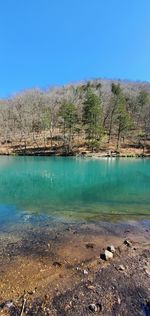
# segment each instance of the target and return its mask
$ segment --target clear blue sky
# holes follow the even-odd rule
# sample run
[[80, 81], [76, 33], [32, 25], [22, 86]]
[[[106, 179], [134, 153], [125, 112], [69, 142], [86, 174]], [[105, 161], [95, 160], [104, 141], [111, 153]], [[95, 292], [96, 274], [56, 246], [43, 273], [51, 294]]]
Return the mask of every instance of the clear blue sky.
[[21, 90], [34, 87], [47, 87], [53, 85], [58, 85], [85, 79], [98, 77], [115, 78], [121, 78], [150, 81], [150, 0], [0, 0], [0, 97], [4, 97]]

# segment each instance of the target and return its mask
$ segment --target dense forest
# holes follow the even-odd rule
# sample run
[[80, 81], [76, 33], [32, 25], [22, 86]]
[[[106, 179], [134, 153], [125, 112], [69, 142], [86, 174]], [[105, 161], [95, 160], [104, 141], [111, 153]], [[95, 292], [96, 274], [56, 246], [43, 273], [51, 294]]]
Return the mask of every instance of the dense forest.
[[34, 89], [28, 90], [17, 94], [12, 97], [0, 101], [0, 154], [7, 154], [12, 153], [17, 154], [77, 154], [89, 152], [104, 153], [104, 155], [119, 154], [123, 153], [126, 154], [150, 155], [150, 84], [146, 83], [110, 80], [98, 80], [92, 80], [56, 88], [51, 88], [46, 90]]

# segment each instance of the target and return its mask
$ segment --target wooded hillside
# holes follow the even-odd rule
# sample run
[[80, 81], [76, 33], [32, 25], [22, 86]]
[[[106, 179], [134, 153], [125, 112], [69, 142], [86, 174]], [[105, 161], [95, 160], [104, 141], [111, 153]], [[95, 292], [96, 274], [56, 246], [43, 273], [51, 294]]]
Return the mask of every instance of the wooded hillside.
[[146, 83], [110, 80], [102, 80], [98, 79], [79, 83], [56, 88], [51, 88], [44, 91], [39, 89], [28, 90], [17, 94], [9, 99], [1, 100], [0, 105], [0, 153], [33, 154], [69, 154], [89, 152], [97, 152], [110, 155], [115, 152], [127, 155], [138, 154], [150, 155], [150, 84]]

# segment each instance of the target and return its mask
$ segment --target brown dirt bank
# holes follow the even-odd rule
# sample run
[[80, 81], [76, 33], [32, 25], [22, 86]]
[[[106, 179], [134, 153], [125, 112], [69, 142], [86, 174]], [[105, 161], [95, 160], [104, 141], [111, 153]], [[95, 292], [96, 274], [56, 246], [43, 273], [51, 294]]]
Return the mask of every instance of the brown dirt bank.
[[55, 143], [52, 147], [50, 142], [43, 146], [43, 143], [33, 144], [30, 140], [25, 148], [24, 143], [17, 142], [0, 145], [0, 155], [19, 155], [40, 156], [70, 156], [81, 155], [85, 156], [104, 157], [150, 157], [150, 142], [144, 147], [140, 145], [137, 145], [128, 141], [121, 146], [117, 152], [116, 149], [115, 140], [109, 144], [106, 142], [102, 143], [98, 151], [91, 152], [86, 144], [85, 145], [82, 139], [82, 143], [76, 143], [73, 147], [71, 152], [68, 152], [66, 147], [59, 143]]
[[[115, 223], [113, 224], [104, 222], [96, 223], [88, 223], [63, 225], [57, 229], [52, 229], [48, 226], [33, 229], [33, 227], [19, 234], [14, 232], [9, 233], [5, 232], [1, 233], [0, 238], [0, 316], [9, 315], [13, 316], [28, 315], [76, 316], [85, 315], [126, 315], [131, 316], [146, 315], [150, 315], [150, 226], [149, 222], [142, 222], [137, 225], [136, 220], [124, 223]], [[105, 261], [100, 256], [110, 243], [114, 245], [116, 249], [114, 257], [111, 261]], [[125, 239], [131, 240], [131, 247], [123, 243]], [[95, 304], [97, 311], [91, 311], [91, 304]]]

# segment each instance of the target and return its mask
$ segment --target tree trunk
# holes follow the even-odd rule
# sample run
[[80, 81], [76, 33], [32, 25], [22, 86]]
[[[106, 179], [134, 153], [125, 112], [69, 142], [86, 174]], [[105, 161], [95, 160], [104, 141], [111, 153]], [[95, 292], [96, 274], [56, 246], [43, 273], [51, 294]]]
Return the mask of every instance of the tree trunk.
[[118, 150], [120, 146], [120, 137], [121, 131], [119, 126], [118, 130], [117, 141], [117, 148], [116, 146], [117, 150]]

